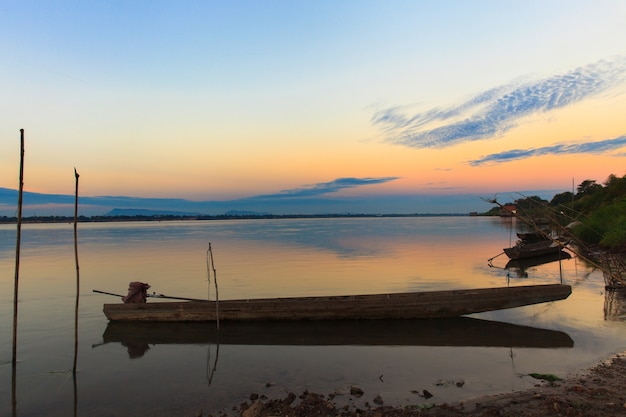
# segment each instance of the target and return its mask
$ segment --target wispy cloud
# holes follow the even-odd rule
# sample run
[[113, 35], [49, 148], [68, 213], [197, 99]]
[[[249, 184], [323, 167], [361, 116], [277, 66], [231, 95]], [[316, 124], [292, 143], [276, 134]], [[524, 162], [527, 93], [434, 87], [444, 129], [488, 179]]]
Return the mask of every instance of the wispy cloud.
[[487, 163], [499, 163], [528, 158], [536, 156], [563, 154], [598, 154], [617, 149], [626, 146], [626, 135], [615, 138], [593, 142], [589, 142], [577, 144], [560, 144], [538, 148], [524, 149], [514, 149], [499, 153], [491, 154], [469, 162], [473, 167]]
[[379, 178], [341, 178], [328, 182], [313, 184], [294, 189], [284, 190], [276, 194], [262, 195], [252, 198], [292, 198], [317, 196], [325, 194], [337, 192], [343, 189], [352, 188], [368, 185], [386, 183], [397, 179], [400, 177], [381, 177]]
[[530, 83], [505, 85], [481, 93], [461, 104], [444, 109], [435, 108], [408, 116], [401, 107], [393, 107], [376, 112], [372, 118], [372, 123], [380, 126], [389, 142], [417, 148], [440, 148], [453, 145], [461, 142], [488, 139], [501, 135], [516, 126], [519, 119], [535, 113], [546, 112], [568, 106], [600, 93], [623, 82], [626, 78], [626, 57], [620, 57], [611, 61], [601, 61], [581, 67], [566, 73], [556, 75]]

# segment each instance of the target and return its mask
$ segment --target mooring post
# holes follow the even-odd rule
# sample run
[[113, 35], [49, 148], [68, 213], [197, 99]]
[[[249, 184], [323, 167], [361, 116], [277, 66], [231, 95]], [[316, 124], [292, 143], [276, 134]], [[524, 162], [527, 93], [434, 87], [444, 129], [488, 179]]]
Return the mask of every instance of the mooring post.
[[17, 360], [17, 345], [18, 301], [19, 273], [20, 257], [21, 235], [22, 210], [23, 200], [23, 188], [24, 166], [24, 129], [20, 129], [20, 157], [19, 180], [18, 203], [17, 224], [16, 247], [15, 267], [14, 286], [14, 298], [13, 321], [13, 340], [12, 363], [13, 368], [15, 369]]

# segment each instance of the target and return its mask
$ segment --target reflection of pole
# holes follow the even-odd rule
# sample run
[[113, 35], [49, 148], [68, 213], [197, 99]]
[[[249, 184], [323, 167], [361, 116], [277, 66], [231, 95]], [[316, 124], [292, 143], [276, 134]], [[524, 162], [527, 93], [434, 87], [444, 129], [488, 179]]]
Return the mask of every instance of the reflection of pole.
[[621, 288], [619, 289], [610, 289], [605, 291], [604, 310], [604, 320], [623, 320], [626, 315], [626, 288]]
[[74, 414], [73, 412], [74, 417], [77, 417], [78, 413], [77, 411], [78, 405], [77, 407], [78, 402], [77, 397], [78, 397], [77, 392], [77, 388], [76, 373], [73, 373], [73, 387], [74, 399], [73, 408]]
[[517, 371], [516, 370], [515, 361], [514, 359], [515, 355], [513, 351], [513, 347], [509, 347], [509, 355], [511, 359], [511, 364], [514, 375], [518, 375]]
[[604, 321], [608, 320], [611, 315], [612, 305], [614, 296], [614, 292], [612, 291], [605, 291], [604, 308]]
[[212, 383], [212, 381], [216, 371], [219, 354], [219, 349], [220, 345], [219, 340], [219, 328], [216, 334], [216, 352], [214, 361], [212, 369], [210, 371], [209, 369], [211, 361], [210, 362], [211, 356], [211, 343], [208, 344], [208, 351], [206, 368], [207, 376], [207, 380], [209, 387]]
[[77, 233], [78, 209], [78, 189], [79, 175], [74, 168], [75, 176], [75, 197], [74, 220], [74, 248], [76, 271], [76, 289], [75, 312], [75, 321], [74, 344], [74, 351], [73, 374], [76, 374], [78, 347], [78, 320], [79, 298], [80, 285], [78, 256]]
[[17, 224], [16, 247], [15, 269], [14, 288], [13, 332], [12, 361], [12, 406], [13, 416], [16, 415], [17, 402], [16, 397], [16, 374], [17, 352], [18, 297], [20, 253], [21, 239], [21, 230], [23, 195], [23, 176], [24, 154], [24, 129], [20, 129], [20, 162], [19, 181], [18, 204]]
[[17, 408], [16, 387], [16, 370], [15, 366], [13, 366], [12, 379], [12, 417], [16, 417], [17, 415]]

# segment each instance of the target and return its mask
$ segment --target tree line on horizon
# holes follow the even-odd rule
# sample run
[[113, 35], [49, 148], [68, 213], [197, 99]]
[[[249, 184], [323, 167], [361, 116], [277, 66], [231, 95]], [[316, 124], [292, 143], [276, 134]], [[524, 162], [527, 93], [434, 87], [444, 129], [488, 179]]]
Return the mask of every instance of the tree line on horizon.
[[[99, 215], [87, 216], [81, 215], [77, 217], [79, 223], [100, 222], [148, 221], [196, 220], [232, 220], [255, 219], [295, 219], [318, 218], [361, 218], [384, 217], [456, 217], [465, 216], [468, 214], [450, 213], [424, 213], [402, 214], [379, 214], [357, 213], [347, 213], [343, 214], [231, 214], [209, 215], [188, 215], [160, 214], [150, 215], [146, 214], [132, 215]], [[22, 218], [24, 223], [73, 223], [75, 218], [68, 216], [51, 215], [49, 216], [31, 216]], [[0, 224], [16, 224], [17, 217], [0, 216]]]

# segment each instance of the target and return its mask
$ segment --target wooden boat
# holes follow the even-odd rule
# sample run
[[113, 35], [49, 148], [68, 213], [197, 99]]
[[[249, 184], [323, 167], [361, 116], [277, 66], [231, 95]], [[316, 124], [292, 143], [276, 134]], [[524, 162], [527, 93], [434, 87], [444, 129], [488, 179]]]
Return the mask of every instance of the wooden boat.
[[330, 296], [232, 300], [209, 301], [163, 302], [105, 304], [103, 312], [110, 321], [215, 321], [218, 317], [221, 321], [240, 320], [277, 320], [404, 319], [457, 317], [469, 314], [517, 307], [565, 299], [572, 293], [570, 285], [550, 284], [491, 288], [365, 295]]
[[538, 231], [536, 232], [530, 232], [524, 233], [518, 232], [517, 237], [522, 241], [528, 243], [543, 241], [550, 240], [550, 231]]
[[512, 247], [503, 249], [506, 255], [511, 259], [523, 259], [560, 253], [565, 244], [558, 241], [546, 240], [542, 241], [528, 243], [523, 241], [522, 241]]
[[284, 321], [232, 321], [221, 323], [219, 330], [214, 323], [198, 322], [109, 322], [102, 336], [102, 343], [93, 346], [111, 343], [119, 343], [127, 348], [131, 357], [140, 357], [151, 347], [156, 345], [203, 344], [268, 346], [443, 346], [502, 347], [567, 348], [574, 347], [574, 342], [566, 332], [467, 317], [443, 319], [382, 320]]
[[526, 258], [516, 259], [512, 259], [507, 262], [505, 269], [514, 269], [522, 271], [522, 272], [529, 268], [545, 264], [562, 260], [567, 260], [572, 258], [571, 254], [565, 251], [561, 250], [560, 251], [552, 253], [545, 255]]

